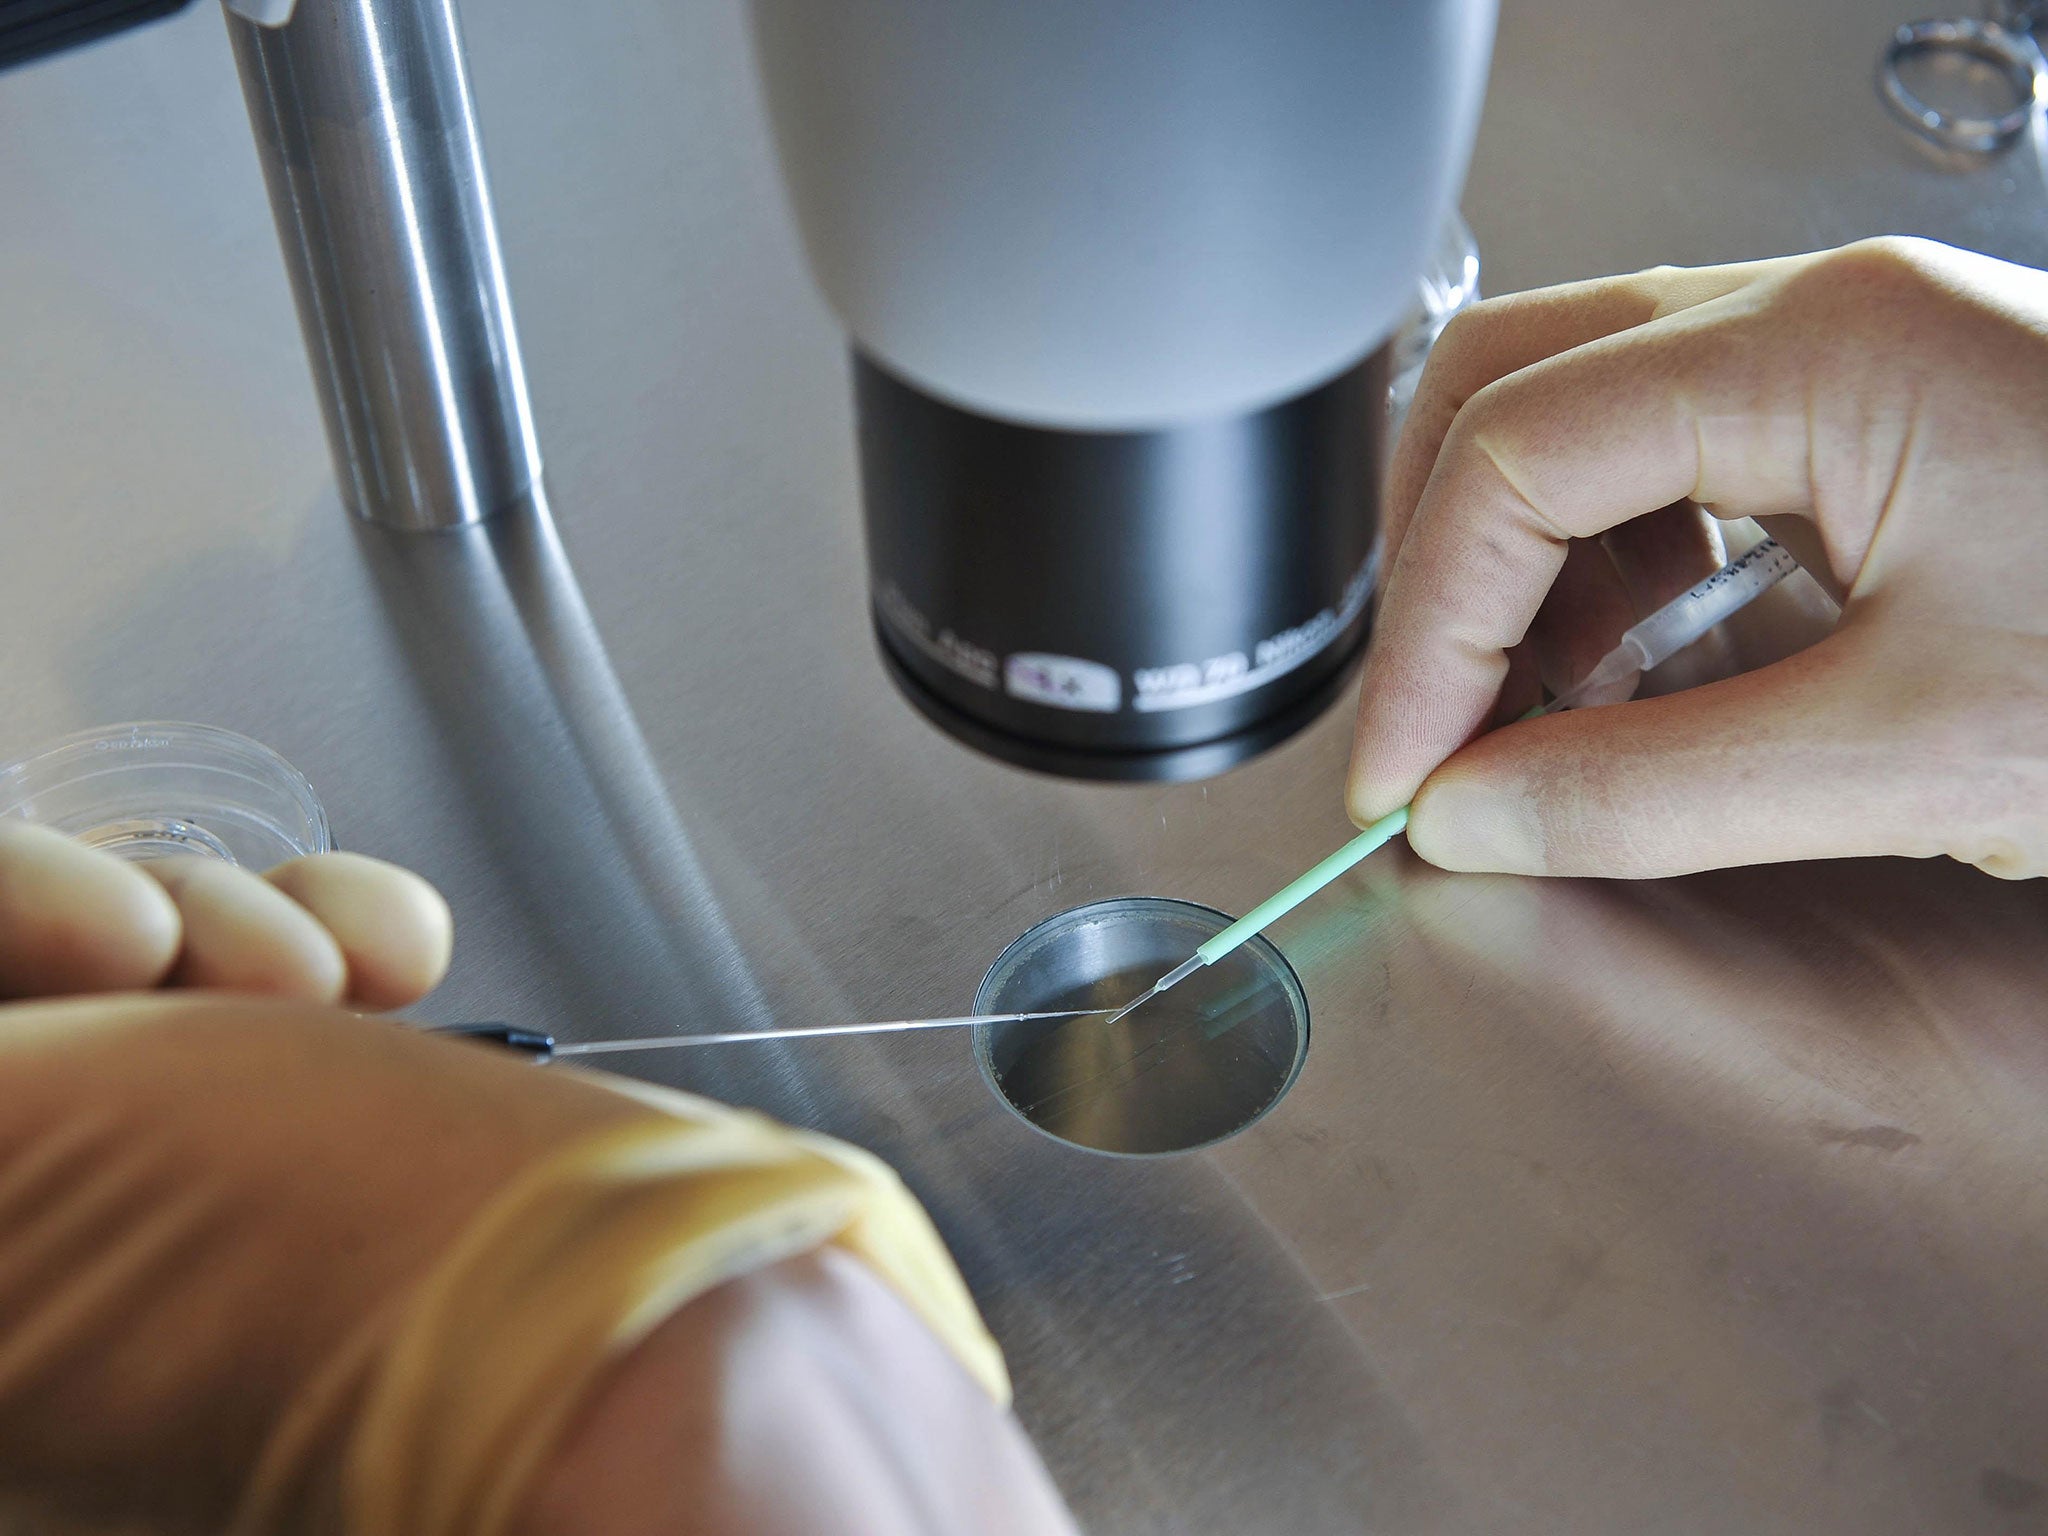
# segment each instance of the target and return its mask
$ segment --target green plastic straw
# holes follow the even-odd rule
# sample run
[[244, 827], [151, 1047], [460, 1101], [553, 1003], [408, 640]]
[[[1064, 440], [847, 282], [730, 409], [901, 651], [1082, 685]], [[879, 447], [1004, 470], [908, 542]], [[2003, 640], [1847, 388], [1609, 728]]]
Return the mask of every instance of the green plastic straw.
[[1195, 951], [1203, 966], [1215, 963], [1359, 863], [1405, 829], [1410, 815], [1405, 806], [1384, 817], [1202, 945]]

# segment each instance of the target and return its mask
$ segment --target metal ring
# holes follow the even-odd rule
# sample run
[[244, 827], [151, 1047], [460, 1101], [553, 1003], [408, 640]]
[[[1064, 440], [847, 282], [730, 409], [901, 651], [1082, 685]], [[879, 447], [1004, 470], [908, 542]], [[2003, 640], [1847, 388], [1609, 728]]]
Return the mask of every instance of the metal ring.
[[[1880, 56], [1876, 82], [1880, 98], [1900, 121], [1940, 147], [1986, 153], [2004, 147], [2026, 130], [2036, 103], [2048, 98], [2048, 73], [2041, 51], [2030, 36], [1987, 21], [1961, 18], [1910, 23], [1899, 27]], [[1901, 60], [1924, 51], [1963, 53], [1998, 68], [2012, 87], [2020, 104], [1995, 118], [1954, 115], [1928, 104], [1906, 86], [1898, 70]]]

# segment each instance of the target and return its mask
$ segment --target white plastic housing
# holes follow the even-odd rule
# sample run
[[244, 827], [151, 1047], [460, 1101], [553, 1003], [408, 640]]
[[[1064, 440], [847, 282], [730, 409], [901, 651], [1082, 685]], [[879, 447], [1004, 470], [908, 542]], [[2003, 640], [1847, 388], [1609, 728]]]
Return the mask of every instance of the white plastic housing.
[[752, 0], [756, 49], [789, 192], [818, 284], [859, 345], [913, 383], [966, 408], [1035, 425], [1139, 429], [1262, 407], [1322, 382], [1384, 340], [1414, 302], [1417, 277], [1465, 172], [1492, 40], [1495, 0]]

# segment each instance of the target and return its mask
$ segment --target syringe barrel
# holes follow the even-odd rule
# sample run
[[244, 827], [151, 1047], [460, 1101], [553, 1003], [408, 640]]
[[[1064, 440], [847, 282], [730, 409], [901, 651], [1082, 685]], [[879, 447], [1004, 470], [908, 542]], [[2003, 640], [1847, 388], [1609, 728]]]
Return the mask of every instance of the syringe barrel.
[[1663, 662], [1799, 568], [1796, 559], [1774, 539], [1766, 539], [1630, 629], [1621, 642], [1636, 652], [1640, 667], [1646, 670]]

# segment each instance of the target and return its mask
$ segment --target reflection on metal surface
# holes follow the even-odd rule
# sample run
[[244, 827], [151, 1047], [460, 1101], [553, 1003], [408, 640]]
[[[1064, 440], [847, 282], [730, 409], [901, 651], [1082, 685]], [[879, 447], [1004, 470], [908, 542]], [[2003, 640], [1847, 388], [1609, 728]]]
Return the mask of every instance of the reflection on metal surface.
[[[1291, 969], [1272, 944], [1256, 938], [1173, 990], [1112, 1023], [1098, 1016], [989, 1026], [976, 1032], [976, 1057], [990, 1086], [1026, 1121], [1060, 1140], [1104, 1152], [1137, 1155], [1179, 1152], [1207, 1145], [1243, 1130], [1275, 1106], [1300, 1072], [1310, 1038], [1307, 1002]], [[1125, 1000], [1230, 923], [1227, 916], [1190, 903], [1158, 898], [1121, 898], [1069, 910], [1035, 926], [998, 956], [977, 994], [976, 1011], [1034, 1008], [1107, 1008]]]

